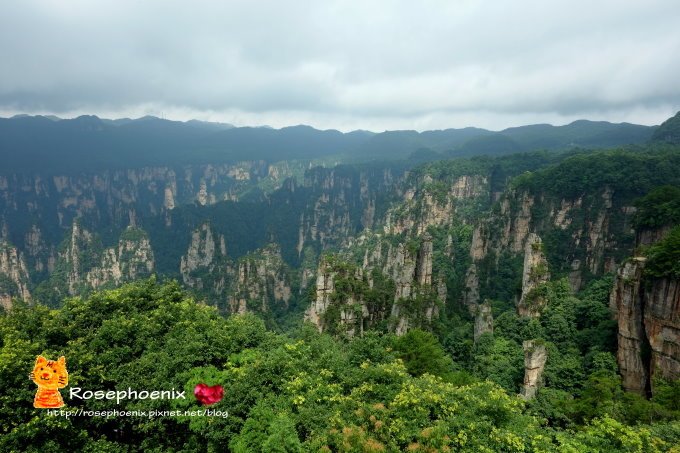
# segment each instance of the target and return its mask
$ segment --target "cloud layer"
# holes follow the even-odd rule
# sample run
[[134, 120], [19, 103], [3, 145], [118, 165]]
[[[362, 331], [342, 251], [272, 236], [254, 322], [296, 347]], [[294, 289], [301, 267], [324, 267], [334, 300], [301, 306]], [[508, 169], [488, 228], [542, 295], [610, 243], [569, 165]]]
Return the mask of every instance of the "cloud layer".
[[92, 1], [25, 0], [0, 3], [0, 113], [30, 112], [63, 114], [93, 113], [105, 116], [137, 116], [149, 113], [181, 119], [196, 118], [247, 124], [287, 125], [301, 123], [337, 129], [430, 129], [474, 125], [495, 129], [538, 121], [560, 123], [583, 118], [656, 124], [680, 109], [680, 26], [680, 8], [676, 0], [620, 1], [469, 1], [297, 1], [230, 1], [106, 0]]

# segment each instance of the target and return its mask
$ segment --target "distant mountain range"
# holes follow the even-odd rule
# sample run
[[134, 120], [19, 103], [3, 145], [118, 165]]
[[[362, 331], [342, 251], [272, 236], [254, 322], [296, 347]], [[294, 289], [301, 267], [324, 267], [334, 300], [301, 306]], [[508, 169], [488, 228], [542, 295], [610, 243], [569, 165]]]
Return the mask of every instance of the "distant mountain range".
[[17, 115], [11, 118], [0, 118], [0, 157], [3, 162], [2, 172], [45, 170], [80, 171], [104, 168], [136, 167], [142, 165], [170, 165], [188, 163], [210, 163], [260, 160], [273, 161], [320, 158], [332, 156], [352, 161], [403, 159], [412, 156], [429, 156], [448, 157], [482, 155], [499, 155], [540, 149], [555, 150], [574, 148], [605, 148], [649, 142], [657, 127], [653, 126], [580, 120], [564, 126], [541, 124], [510, 128], [497, 132], [473, 127], [420, 132], [407, 130], [378, 133], [359, 131], [344, 133], [334, 130], [318, 130], [308, 126], [297, 126], [274, 129], [266, 127], [235, 127], [230, 124], [193, 120], [185, 122], [167, 120], [151, 116], [135, 119], [126, 118], [111, 120], [85, 115], [70, 120], [51, 116]]

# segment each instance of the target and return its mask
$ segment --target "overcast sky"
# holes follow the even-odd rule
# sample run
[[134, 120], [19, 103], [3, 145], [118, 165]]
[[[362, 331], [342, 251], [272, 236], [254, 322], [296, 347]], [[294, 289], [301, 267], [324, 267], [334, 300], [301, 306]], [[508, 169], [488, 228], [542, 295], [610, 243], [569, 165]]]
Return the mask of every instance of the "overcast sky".
[[260, 1], [78, 0], [1, 0], [0, 11], [0, 117], [21, 113], [48, 113], [69, 117], [84, 113], [108, 117], [136, 117], [150, 114], [173, 119], [197, 119], [229, 122], [238, 125], [269, 125], [277, 127], [302, 123], [325, 129], [436, 129], [471, 126], [495, 129], [541, 122], [564, 124], [578, 118], [657, 125], [680, 109], [680, 2], [676, 0], [557, 0], [339, 1], [317, 0], [308, 2]]

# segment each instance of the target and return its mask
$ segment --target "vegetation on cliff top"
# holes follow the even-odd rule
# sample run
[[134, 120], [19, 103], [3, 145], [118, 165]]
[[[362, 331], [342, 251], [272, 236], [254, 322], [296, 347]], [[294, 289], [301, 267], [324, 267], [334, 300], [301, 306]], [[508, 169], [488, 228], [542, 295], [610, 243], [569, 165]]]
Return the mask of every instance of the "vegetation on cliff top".
[[635, 213], [634, 222], [637, 229], [653, 229], [671, 225], [680, 224], [680, 186], [665, 185], [655, 188], [646, 195], [635, 201], [635, 207], [639, 210]]
[[645, 267], [645, 273], [653, 277], [661, 278], [665, 277], [680, 278], [680, 224], [672, 229], [664, 239], [653, 245], [646, 251], [647, 261]]
[[520, 176], [513, 181], [513, 186], [519, 190], [528, 190], [534, 193], [540, 192], [568, 199], [573, 199], [585, 194], [596, 192], [607, 186], [620, 197], [630, 199], [643, 196], [657, 186], [667, 184], [680, 186], [680, 149], [676, 147], [649, 147], [641, 149], [633, 148], [577, 154], [569, 157], [556, 165]]

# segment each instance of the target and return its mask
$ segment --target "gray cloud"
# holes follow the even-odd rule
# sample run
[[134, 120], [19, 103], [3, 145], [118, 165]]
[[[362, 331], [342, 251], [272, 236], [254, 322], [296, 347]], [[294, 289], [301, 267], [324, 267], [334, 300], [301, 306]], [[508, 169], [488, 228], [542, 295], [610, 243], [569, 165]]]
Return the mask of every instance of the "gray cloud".
[[680, 58], [680, 8], [676, 0], [618, 1], [489, 1], [473, 0], [409, 2], [405, 1], [325, 2], [115, 0], [88, 1], [28, 0], [0, 3], [0, 112], [89, 113], [112, 116], [125, 116], [160, 112], [183, 119], [188, 117], [279, 126], [303, 122], [319, 127], [384, 129], [405, 128], [425, 129], [474, 125], [497, 128], [537, 121], [561, 123], [582, 117], [654, 124], [680, 109]]

